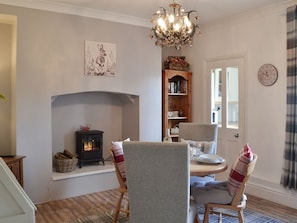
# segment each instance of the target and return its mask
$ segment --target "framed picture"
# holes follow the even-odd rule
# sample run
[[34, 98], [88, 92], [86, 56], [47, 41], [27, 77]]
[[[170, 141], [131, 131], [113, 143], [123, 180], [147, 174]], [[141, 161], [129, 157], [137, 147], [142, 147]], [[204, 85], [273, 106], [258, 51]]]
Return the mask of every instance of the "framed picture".
[[84, 70], [85, 75], [100, 76], [115, 76], [116, 64], [116, 46], [115, 44], [92, 41], [85, 40], [85, 72]]

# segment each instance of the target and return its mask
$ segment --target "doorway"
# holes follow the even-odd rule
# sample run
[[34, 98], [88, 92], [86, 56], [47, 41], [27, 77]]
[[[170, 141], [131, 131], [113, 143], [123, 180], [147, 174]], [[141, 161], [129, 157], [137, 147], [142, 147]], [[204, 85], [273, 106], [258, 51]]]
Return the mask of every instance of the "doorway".
[[[207, 79], [209, 88], [207, 96], [210, 103], [209, 110], [210, 118], [210, 122], [218, 125], [218, 142], [217, 153], [225, 158], [228, 162], [228, 170], [231, 168], [245, 142], [245, 137], [244, 132], [245, 126], [244, 103], [244, 79], [245, 75], [244, 70], [244, 58], [234, 58], [228, 59], [207, 62]], [[230, 171], [226, 171], [224, 174], [217, 176], [225, 179]]]
[[16, 26], [17, 20], [16, 16], [0, 14], [0, 34], [1, 32], [0, 41], [0, 93], [6, 97], [6, 100], [0, 100], [0, 123], [1, 127], [0, 134], [0, 156], [5, 156], [16, 155], [16, 147], [15, 118], [15, 88], [16, 66]]

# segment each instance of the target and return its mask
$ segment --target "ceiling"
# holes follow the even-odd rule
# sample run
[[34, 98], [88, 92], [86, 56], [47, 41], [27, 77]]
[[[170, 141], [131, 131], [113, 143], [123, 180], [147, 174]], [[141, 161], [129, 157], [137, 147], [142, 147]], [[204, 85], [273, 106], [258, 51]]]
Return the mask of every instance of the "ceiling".
[[[76, 12], [75, 15], [80, 13], [84, 15], [88, 12], [91, 14], [104, 14], [108, 13], [111, 16], [128, 17], [133, 20], [147, 21], [149, 23], [152, 13], [156, 11], [161, 6], [168, 9], [168, 6], [173, 0], [0, 0], [0, 3], [12, 5], [21, 6], [32, 8], [47, 9], [51, 11], [57, 11], [61, 12], [63, 11], [67, 13]], [[177, 0], [174, 2], [181, 4], [186, 11], [193, 10], [197, 10], [199, 15], [199, 23], [203, 24], [216, 21], [217, 20], [246, 12], [255, 9], [271, 5], [290, 1], [288, 0]]]

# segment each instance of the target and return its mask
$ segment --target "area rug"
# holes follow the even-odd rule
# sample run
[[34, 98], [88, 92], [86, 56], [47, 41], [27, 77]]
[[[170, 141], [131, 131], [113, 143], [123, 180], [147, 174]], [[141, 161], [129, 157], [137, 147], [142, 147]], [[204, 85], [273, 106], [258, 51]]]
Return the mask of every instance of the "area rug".
[[[254, 212], [246, 209], [244, 212], [245, 223], [282, 223], [282, 221], [275, 219], [272, 218], [259, 213]], [[113, 219], [113, 214], [108, 212], [107, 210], [102, 213], [97, 215], [87, 216], [89, 217], [80, 218], [70, 222], [68, 223], [111, 223]], [[223, 216], [222, 222], [225, 223], [238, 223], [238, 219], [230, 217], [227, 217]], [[120, 215], [118, 221], [118, 223], [129, 223], [129, 222], [125, 215]], [[217, 223], [218, 221], [218, 217], [219, 216], [211, 214], [213, 215], [210, 215], [209, 223]], [[203, 219], [203, 215], [199, 215], [199, 216], [201, 220]]]

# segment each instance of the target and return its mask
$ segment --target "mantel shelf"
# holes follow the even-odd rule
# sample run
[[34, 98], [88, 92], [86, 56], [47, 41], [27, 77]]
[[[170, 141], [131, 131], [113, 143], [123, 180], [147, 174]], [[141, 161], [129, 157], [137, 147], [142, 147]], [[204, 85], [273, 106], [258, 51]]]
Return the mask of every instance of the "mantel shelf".
[[52, 175], [52, 179], [53, 181], [64, 180], [69, 178], [73, 178], [86, 176], [90, 175], [101, 174], [112, 172], [116, 171], [115, 170], [112, 162], [106, 160], [105, 165], [86, 165], [81, 168], [77, 167], [71, 172], [62, 173], [53, 171]]

